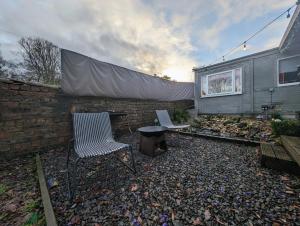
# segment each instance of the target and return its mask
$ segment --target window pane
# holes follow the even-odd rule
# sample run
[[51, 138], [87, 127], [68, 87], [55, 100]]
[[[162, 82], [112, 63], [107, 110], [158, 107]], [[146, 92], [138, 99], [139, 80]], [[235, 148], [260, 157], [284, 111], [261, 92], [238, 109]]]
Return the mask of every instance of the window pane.
[[205, 76], [201, 76], [201, 96], [206, 96], [207, 94], [207, 77]]
[[229, 93], [233, 91], [232, 82], [232, 71], [224, 73], [215, 75], [213, 75], [208, 77], [208, 94], [216, 94]]
[[282, 60], [279, 61], [279, 84], [284, 84], [289, 83], [300, 82], [300, 56]]
[[241, 68], [237, 69], [235, 69], [235, 92], [240, 92], [242, 91], [242, 87], [241, 74]]

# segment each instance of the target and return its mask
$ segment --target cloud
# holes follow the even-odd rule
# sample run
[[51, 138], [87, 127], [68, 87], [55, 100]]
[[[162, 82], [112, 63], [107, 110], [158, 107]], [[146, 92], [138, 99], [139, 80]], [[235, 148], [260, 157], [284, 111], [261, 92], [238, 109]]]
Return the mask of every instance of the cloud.
[[275, 10], [286, 9], [296, 2], [293, 0], [288, 0], [284, 1], [280, 0], [263, 0], [265, 1], [257, 0], [250, 0], [246, 1], [234, 0], [229, 0], [225, 1], [221, 0], [217, 0], [209, 9], [210, 13], [216, 17], [213, 23], [208, 27], [204, 33], [199, 33], [199, 38], [204, 45], [211, 49], [217, 48], [222, 40], [225, 40], [221, 34], [223, 31], [229, 27], [239, 23], [253, 20], [263, 16]]
[[[192, 81], [192, 67], [196, 65], [196, 61], [189, 55], [193, 48], [187, 36], [180, 33], [177, 34], [173, 32], [173, 27], [168, 24], [163, 17], [159, 17], [154, 10], [141, 2], [137, 0], [103, 1], [90, 0], [88, 1], [75, 1], [71, 0], [59, 1], [46, 0], [41, 2], [20, 0], [16, 2], [8, 1], [4, 1], [0, 10], [0, 28], [6, 29], [21, 36], [39, 36], [48, 39], [61, 47], [73, 50], [90, 56], [98, 59], [151, 74], [162, 74], [170, 70], [170, 67], [185, 68], [180, 70], [183, 74], [174, 73], [168, 75], [177, 80], [188, 81]], [[190, 71], [185, 69], [190, 67]]]
[[[208, 57], [215, 58], [224, 51], [221, 45], [229, 41], [223, 32], [238, 24], [247, 23], [274, 11], [284, 9], [293, 4], [295, 0], [250, 0], [246, 1], [234, 0], [183, 0], [174, 2], [157, 0], [121, 0], [115, 1], [93, 0], [45, 0], [41, 1], [25, 0], [19, 0], [13, 1], [5, 0], [1, 2], [0, 15], [0, 29], [10, 31], [18, 35], [14, 37], [8, 34], [0, 35], [1, 48], [4, 56], [16, 57], [14, 53], [10, 53], [10, 50], [16, 51], [16, 40], [23, 36], [38, 36], [49, 40], [61, 47], [68, 49], [108, 62], [150, 74], [166, 74], [179, 81], [192, 81], [192, 68], [203, 63], [199, 61]], [[269, 37], [260, 45], [265, 46], [267, 42], [276, 43], [270, 39], [278, 39], [278, 34]]]

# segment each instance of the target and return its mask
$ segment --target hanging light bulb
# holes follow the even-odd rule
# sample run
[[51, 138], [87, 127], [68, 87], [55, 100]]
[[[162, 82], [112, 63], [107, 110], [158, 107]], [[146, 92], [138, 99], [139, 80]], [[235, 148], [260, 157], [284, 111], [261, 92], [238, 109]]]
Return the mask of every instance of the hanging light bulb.
[[247, 49], [246, 42], [244, 42], [243, 46], [243, 50], [246, 51]]
[[290, 9], [288, 9], [287, 14], [287, 18], [290, 18]]

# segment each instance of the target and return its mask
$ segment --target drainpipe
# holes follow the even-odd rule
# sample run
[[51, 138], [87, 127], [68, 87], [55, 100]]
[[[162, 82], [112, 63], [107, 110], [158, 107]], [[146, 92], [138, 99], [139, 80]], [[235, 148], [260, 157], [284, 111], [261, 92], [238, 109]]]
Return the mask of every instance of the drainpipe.
[[251, 61], [252, 67], [252, 91], [251, 89], [252, 93], [252, 101], [251, 106], [252, 110], [251, 108], [252, 114], [254, 114], [254, 94], [255, 90], [254, 85], [254, 60], [252, 57]]

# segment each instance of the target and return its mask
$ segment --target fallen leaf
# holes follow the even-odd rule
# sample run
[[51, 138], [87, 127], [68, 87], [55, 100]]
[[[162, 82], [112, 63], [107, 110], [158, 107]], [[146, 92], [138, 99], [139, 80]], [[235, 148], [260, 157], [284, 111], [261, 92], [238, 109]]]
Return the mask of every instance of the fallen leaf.
[[197, 218], [193, 221], [193, 225], [202, 225], [202, 223], [199, 217]]
[[175, 219], [175, 215], [174, 211], [172, 211], [171, 216], [172, 221], [176, 220]]
[[286, 181], [290, 180], [289, 179], [289, 177], [285, 176], [281, 176], [281, 180]]
[[96, 223], [95, 222], [94, 226], [102, 226], [100, 224]]
[[8, 204], [5, 209], [10, 212], [16, 212], [17, 208], [17, 205], [13, 204]]
[[151, 204], [153, 207], [160, 207], [160, 204], [155, 202]]
[[181, 200], [180, 199], [176, 199], [177, 206], [178, 205], [182, 204], [181, 203]]
[[79, 225], [81, 221], [79, 216], [77, 215], [73, 217], [72, 216], [71, 223], [73, 225]]
[[149, 194], [149, 192], [144, 192], [144, 197], [147, 198], [148, 198]]
[[141, 224], [142, 224], [142, 218], [139, 216], [138, 215], [137, 221]]
[[131, 187], [131, 192], [134, 192], [138, 190], [138, 185], [136, 184], [132, 184]]
[[260, 171], [258, 172], [257, 172], [256, 176], [263, 176], [263, 175]]
[[216, 220], [217, 222], [222, 225], [225, 225], [227, 223], [222, 222], [217, 215]]
[[125, 217], [129, 217], [130, 215], [130, 211], [128, 210], [127, 209], [124, 215]]
[[205, 220], [209, 220], [211, 217], [211, 216], [210, 212], [207, 208], [204, 213], [205, 219]]

